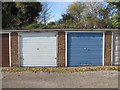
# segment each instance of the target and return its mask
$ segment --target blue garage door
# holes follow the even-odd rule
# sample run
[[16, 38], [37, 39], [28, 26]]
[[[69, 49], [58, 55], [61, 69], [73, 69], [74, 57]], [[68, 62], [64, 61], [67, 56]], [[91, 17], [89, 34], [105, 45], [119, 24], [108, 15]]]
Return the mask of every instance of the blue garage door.
[[89, 66], [93, 65], [91, 66], [97, 66], [97, 65], [101, 66], [102, 64], [102, 58], [103, 50], [102, 52], [103, 44], [103, 33], [89, 33], [73, 32], [74, 33], [70, 32], [68, 33], [67, 34], [67, 66], [85, 66], [85, 65]]

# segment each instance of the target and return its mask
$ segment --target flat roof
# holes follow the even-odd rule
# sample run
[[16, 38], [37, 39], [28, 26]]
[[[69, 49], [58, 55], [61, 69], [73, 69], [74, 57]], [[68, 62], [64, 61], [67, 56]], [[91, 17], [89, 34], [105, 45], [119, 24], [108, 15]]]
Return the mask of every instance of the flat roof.
[[24, 30], [20, 29], [22, 30], [0, 30], [0, 32], [44, 32], [55, 31], [59, 32], [57, 31], [116, 31], [120, 30], [120, 29], [22, 29]]

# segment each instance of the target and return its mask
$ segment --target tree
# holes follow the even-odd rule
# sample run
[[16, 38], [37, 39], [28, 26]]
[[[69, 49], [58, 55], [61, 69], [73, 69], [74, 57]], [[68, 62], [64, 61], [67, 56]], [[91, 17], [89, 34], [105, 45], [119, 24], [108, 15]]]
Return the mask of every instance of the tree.
[[62, 16], [62, 20], [61, 18], [60, 23], [67, 25], [68, 24], [72, 24], [73, 28], [75, 27], [75, 28], [79, 27], [77, 28], [115, 28], [120, 26], [120, 3], [116, 2], [118, 3], [113, 3], [109, 2], [111, 3], [101, 2], [89, 2], [85, 3], [75, 2], [68, 6], [66, 14], [63, 14]]
[[49, 4], [47, 2], [43, 2], [42, 5], [42, 9], [40, 13], [39, 19], [39, 23], [45, 24], [46, 25], [48, 21], [52, 18]]
[[81, 17], [83, 10], [84, 7], [82, 3], [79, 2], [76, 2], [72, 3], [72, 4], [68, 6], [67, 11], [68, 16], [72, 16], [74, 19], [79, 21], [81, 18]]
[[13, 24], [11, 23], [13, 18], [17, 15], [17, 11], [18, 11], [16, 7], [15, 8], [15, 3], [13, 2], [3, 2], [2, 5], [2, 28], [6, 28], [11, 26]]
[[80, 21], [83, 28], [100, 28], [104, 26], [98, 24], [101, 23], [102, 25], [100, 18], [99, 19], [100, 14], [99, 16], [99, 10], [103, 7], [103, 3], [97, 2], [85, 2], [84, 4], [83, 2], [84, 8], [83, 9], [81, 21]]
[[120, 20], [119, 22], [120, 18], [120, 2], [103, 2], [105, 3], [101, 9], [99, 11], [100, 20], [102, 20], [102, 25], [103, 23], [104, 28], [118, 28], [120, 25]]
[[8, 2], [3, 2], [2, 7], [2, 19], [3, 17], [2, 24], [3, 26], [1, 27], [6, 28], [10, 28], [14, 27], [19, 28], [23, 26], [31, 24], [37, 21], [37, 17], [39, 16], [39, 12], [40, 12], [42, 7], [41, 3], [37, 2], [10, 2], [12, 3]]
[[102, 3], [97, 3], [93, 2], [85, 3], [76, 2], [72, 3], [72, 4], [68, 6], [67, 11], [67, 13], [62, 15], [62, 20], [59, 20], [66, 24], [69, 23], [70, 25], [70, 22], [74, 24], [75, 27], [84, 28], [99, 28], [98, 22], [99, 18], [98, 17], [99, 11], [98, 9], [102, 8]]
[[114, 12], [112, 13], [114, 13], [112, 17], [112, 20], [111, 21], [114, 28], [120, 28], [120, 1], [118, 2], [108, 2], [108, 5], [111, 6], [111, 7]]
[[59, 20], [59, 23], [68, 22], [66, 23], [70, 22], [68, 21], [73, 22], [74, 18], [73, 16], [68, 13], [69, 14], [62, 14], [62, 19]]

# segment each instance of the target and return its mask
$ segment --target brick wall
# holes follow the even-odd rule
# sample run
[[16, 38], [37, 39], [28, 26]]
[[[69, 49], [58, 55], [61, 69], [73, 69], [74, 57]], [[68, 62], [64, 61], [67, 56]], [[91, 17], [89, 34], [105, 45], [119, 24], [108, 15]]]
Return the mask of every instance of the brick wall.
[[65, 32], [58, 32], [58, 42], [57, 40], [58, 44], [58, 58], [57, 59], [58, 67], [65, 67]]
[[104, 64], [106, 66], [110, 66], [111, 64], [111, 51], [112, 37], [112, 32], [108, 31], [106, 32], [105, 33], [105, 51]]
[[18, 67], [19, 66], [18, 55], [18, 33], [16, 32], [12, 32], [11, 35], [11, 57], [12, 63], [11, 61], [12, 67]]

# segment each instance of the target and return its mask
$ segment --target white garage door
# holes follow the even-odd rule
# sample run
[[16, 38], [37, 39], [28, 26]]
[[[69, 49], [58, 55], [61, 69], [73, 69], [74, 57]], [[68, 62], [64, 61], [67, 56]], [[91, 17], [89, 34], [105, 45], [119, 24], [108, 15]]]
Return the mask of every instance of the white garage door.
[[120, 66], [120, 32], [114, 32], [114, 64], [117, 65], [119, 64]]
[[25, 32], [27, 33], [20, 33], [20, 60], [21, 66], [57, 66], [56, 61], [56, 33], [47, 33], [49, 32], [45, 33], [29, 33]]

